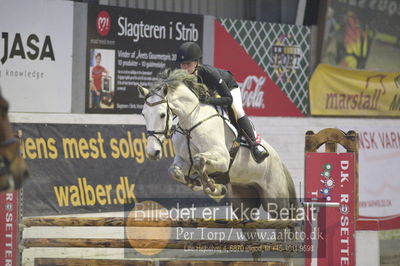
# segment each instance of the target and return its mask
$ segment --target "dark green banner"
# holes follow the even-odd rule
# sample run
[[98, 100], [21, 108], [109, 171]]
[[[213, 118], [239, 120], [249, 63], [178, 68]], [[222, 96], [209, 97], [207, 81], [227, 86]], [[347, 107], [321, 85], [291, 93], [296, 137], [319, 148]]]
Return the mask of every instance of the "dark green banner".
[[31, 177], [24, 185], [23, 194], [23, 211], [26, 216], [97, 212], [123, 211], [126, 204], [130, 206], [145, 199], [205, 197], [203, 192], [195, 193], [185, 186], [171, 179], [167, 173], [168, 167], [172, 162], [174, 154], [171, 141], [164, 142], [163, 151], [163, 159], [159, 161], [149, 161], [145, 155], [145, 146], [147, 141], [144, 131], [144, 126], [130, 125], [95, 125], [73, 124], [15, 124], [14, 127], [23, 142], [23, 155], [29, 166]]

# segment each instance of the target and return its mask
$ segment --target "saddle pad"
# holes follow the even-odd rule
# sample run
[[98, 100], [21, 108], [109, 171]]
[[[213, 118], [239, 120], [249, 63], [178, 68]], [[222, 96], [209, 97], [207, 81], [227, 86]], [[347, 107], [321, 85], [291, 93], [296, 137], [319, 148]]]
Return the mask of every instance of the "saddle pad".
[[225, 109], [220, 106], [214, 106], [217, 111], [221, 117], [225, 118], [223, 119], [225, 123], [231, 130], [235, 136], [235, 138], [238, 138], [238, 132], [234, 125], [231, 122], [228, 114], [225, 110]]
[[[223, 119], [226, 124], [231, 130], [234, 133], [235, 137], [240, 144], [240, 145], [245, 147], [249, 147], [249, 145], [247, 141], [244, 136], [240, 136], [242, 137], [239, 139], [238, 138], [238, 132], [236, 128], [231, 122], [228, 114], [225, 109], [220, 106], [214, 106], [217, 111], [224, 119]], [[262, 139], [262, 137], [256, 132], [255, 131], [256, 141], [257, 143], [261, 143]]]

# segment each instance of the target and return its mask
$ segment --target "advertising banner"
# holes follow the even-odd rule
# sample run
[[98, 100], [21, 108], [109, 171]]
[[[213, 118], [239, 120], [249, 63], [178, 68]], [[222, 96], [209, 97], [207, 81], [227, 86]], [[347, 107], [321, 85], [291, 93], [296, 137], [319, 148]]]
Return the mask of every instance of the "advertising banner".
[[359, 172], [360, 176], [359, 191], [359, 210], [361, 218], [371, 218], [385, 220], [385, 227], [381, 230], [386, 230], [400, 227], [400, 197], [399, 193], [400, 189], [400, 167], [399, 163], [400, 155], [400, 130], [397, 128], [357, 128], [359, 139], [359, 161], [360, 167]]
[[0, 53], [0, 84], [3, 96], [11, 103], [10, 110], [16, 112], [71, 112], [72, 57], [73, 31], [73, 2], [67, 1], [52, 1], [48, 0], [28, 1], [7, 1], [0, 1], [0, 20], [1, 30]]
[[307, 86], [310, 51], [310, 28], [291, 25], [285, 25], [230, 19], [217, 19], [215, 23], [215, 36], [214, 63], [216, 67], [231, 71], [241, 88], [243, 104], [246, 114], [254, 116], [304, 116], [308, 111], [308, 97]]
[[1, 192], [0, 195], [0, 237], [0, 261], [4, 263], [1, 265], [14, 266], [20, 265], [19, 260], [19, 227], [19, 223], [18, 219], [19, 215], [19, 192]]
[[400, 116], [400, 72], [377, 72], [354, 70], [343, 69], [321, 63], [316, 69], [310, 81], [310, 107], [312, 115], [358, 116], [392, 116], [396, 117]]
[[400, 28], [397, 26], [400, 20], [400, 4], [398, 0], [364, 0], [360, 1], [350, 0], [329, 0], [325, 20], [324, 36], [321, 62], [348, 68], [361, 69], [370, 69], [389, 72], [398, 70], [400, 67]]
[[[355, 210], [355, 200], [354, 159], [355, 161], [354, 153], [311, 153], [306, 153], [305, 176], [305, 197], [307, 201], [324, 202], [336, 202], [340, 203], [340, 208], [320, 208], [318, 214], [318, 219], [316, 229], [311, 229], [310, 224], [306, 222], [306, 231], [323, 236], [317, 240], [318, 244], [313, 246], [313, 250], [306, 255], [306, 265], [355, 265]], [[312, 238], [308, 239], [308, 243]]]
[[140, 99], [136, 88], [138, 84], [148, 88], [156, 79], [157, 74], [166, 68], [175, 67], [176, 53], [178, 46], [186, 41], [192, 41], [202, 45], [203, 25], [203, 15], [184, 14], [147, 10], [103, 6], [89, 5], [88, 10], [86, 97], [86, 113], [140, 113], [143, 106], [143, 99]]
[[163, 159], [159, 161], [148, 160], [145, 155], [145, 148], [147, 141], [144, 131], [144, 126], [128, 125], [43, 124], [14, 124], [15, 130], [21, 138], [23, 143], [23, 156], [26, 160], [30, 169], [31, 176], [24, 185], [24, 203], [23, 208], [24, 216], [67, 214], [97, 212], [124, 211], [124, 203], [133, 205], [143, 199], [168, 198], [177, 198], [182, 197], [191, 198], [202, 197], [204, 193], [193, 194], [192, 190], [172, 179], [168, 175], [168, 168], [172, 161], [174, 154], [171, 141], [164, 142], [163, 149]]

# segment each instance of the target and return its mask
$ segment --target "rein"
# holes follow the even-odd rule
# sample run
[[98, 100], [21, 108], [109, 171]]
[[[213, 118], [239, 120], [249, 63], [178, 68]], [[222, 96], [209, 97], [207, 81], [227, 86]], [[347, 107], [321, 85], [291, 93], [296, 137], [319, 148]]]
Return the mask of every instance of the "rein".
[[182, 122], [186, 121], [196, 109], [201, 105], [199, 101], [196, 106], [192, 109], [187, 116], [178, 123], [178, 128], [174, 128], [173, 126], [169, 127], [169, 118], [170, 112], [173, 113], [173, 112], [166, 98], [156, 93], [152, 95], [158, 95], [162, 100], [151, 103], [147, 101], [148, 96], [145, 100], [145, 104], [149, 105], [149, 106], [153, 107], [160, 104], [167, 103], [167, 115], [166, 124], [164, 130], [160, 131], [152, 130], [147, 130], [147, 135], [148, 137], [152, 136], [162, 145], [160, 138], [156, 135], [163, 135], [167, 138], [171, 138], [172, 135], [176, 132], [186, 136], [189, 153], [190, 157], [189, 155], [191, 165], [189, 171], [190, 174], [193, 164], [193, 160], [190, 146], [191, 132], [193, 130], [199, 126], [206, 121], [212, 118], [220, 115], [217, 113], [200, 121], [189, 129], [185, 129], [181, 127]]
[[200, 101], [193, 109], [185, 118], [180, 121], [180, 124], [178, 122], [178, 127], [183, 128], [179, 125], [181, 124], [182, 124], [182, 122], [186, 121], [195, 110], [199, 107], [200, 103]]
[[[156, 93], [150, 94], [152, 95], [147, 96], [145, 100], [145, 104], [150, 105], [148, 106], [153, 107], [160, 104], [165, 103], [167, 104], [167, 116], [165, 128], [163, 131], [147, 130], [147, 134], [148, 136], [152, 136], [157, 139], [160, 143], [162, 146], [162, 143], [160, 139], [155, 135], [159, 134], [163, 134], [166, 138], [171, 138], [174, 133], [177, 130], [172, 125], [170, 130], [169, 127], [169, 118], [170, 112], [176, 116], [173, 112], [169, 105], [168, 101], [165, 96], [160, 95]], [[161, 98], [161, 100], [156, 102], [151, 103], [147, 101], [147, 97], [148, 98], [153, 95], [156, 95]], [[181, 123], [187, 120], [194, 111], [199, 107], [200, 103], [199, 101], [196, 106], [193, 109], [185, 118], [180, 121]], [[184, 83], [196, 96], [198, 99], [198, 94], [187, 85], [190, 85], [185, 82]], [[178, 126], [182, 129], [180, 125]], [[167, 86], [168, 88], [168, 85], [164, 85]]]
[[[150, 130], [146, 131], [148, 136], [152, 136], [158, 140], [162, 146], [161, 140], [156, 135], [161, 134], [168, 138], [169, 138], [176, 132], [186, 136], [188, 150], [190, 162], [190, 166], [188, 174], [189, 178], [191, 171], [193, 167], [193, 160], [192, 151], [190, 146], [191, 136], [191, 132], [205, 122], [215, 117], [222, 117], [218, 112], [210, 116], [203, 119], [190, 128], [185, 130], [182, 126], [182, 123], [186, 121], [194, 112], [200, 105], [200, 100], [196, 105], [189, 113], [187, 116], [179, 121], [177, 128], [173, 128], [173, 125], [169, 130], [169, 116], [170, 112], [175, 115], [169, 105], [168, 101], [165, 96], [160, 95], [156, 93], [152, 93], [152, 94], [145, 98], [145, 104], [146, 104], [152, 107], [160, 104], [167, 103], [167, 118], [166, 122], [165, 129], [161, 131]], [[147, 98], [154, 95], [156, 95], [162, 99], [156, 102], [151, 103], [147, 101]], [[186, 86], [197, 98], [199, 97], [198, 93], [191, 88], [187, 82], [183, 82]], [[169, 87], [167, 84], [165, 86]]]
[[[193, 161], [191, 149], [190, 144], [191, 136], [191, 132], [196, 128], [205, 122], [209, 120], [214, 117], [219, 117], [221, 116], [217, 113], [203, 119], [193, 126], [191, 128], [187, 129], [182, 128], [180, 124], [178, 122], [178, 128], [176, 129], [176, 133], [177, 132], [185, 136], [186, 136], [187, 143], [189, 156], [190, 162], [190, 167], [188, 173], [188, 175], [189, 177], [193, 166]], [[194, 110], [185, 118], [186, 120], [189, 116]], [[194, 108], [196, 109], [198, 105]]]

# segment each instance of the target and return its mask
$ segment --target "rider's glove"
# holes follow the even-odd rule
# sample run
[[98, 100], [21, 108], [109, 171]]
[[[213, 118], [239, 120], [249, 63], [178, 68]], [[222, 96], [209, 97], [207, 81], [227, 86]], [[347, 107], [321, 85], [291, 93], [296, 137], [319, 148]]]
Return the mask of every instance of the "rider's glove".
[[201, 103], [208, 104], [210, 103], [210, 97], [205, 95], [199, 95], [199, 100]]

